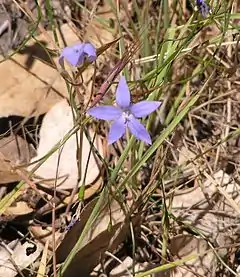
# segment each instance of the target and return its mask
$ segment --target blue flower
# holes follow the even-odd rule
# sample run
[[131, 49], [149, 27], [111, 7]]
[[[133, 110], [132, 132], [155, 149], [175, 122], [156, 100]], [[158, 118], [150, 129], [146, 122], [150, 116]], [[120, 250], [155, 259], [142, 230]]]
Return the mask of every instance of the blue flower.
[[65, 47], [62, 51], [59, 59], [59, 63], [63, 66], [64, 62], [64, 57], [73, 67], [79, 66], [83, 64], [85, 60], [92, 62], [96, 60], [97, 56], [96, 52], [96, 48], [90, 43], [77, 43], [71, 46]]
[[146, 129], [137, 119], [148, 115], [154, 111], [160, 106], [161, 102], [155, 101], [141, 101], [135, 104], [131, 104], [131, 97], [130, 93], [125, 77], [121, 77], [116, 91], [116, 99], [117, 107], [108, 105], [104, 106], [93, 107], [88, 110], [88, 114], [98, 119], [104, 120], [108, 120], [113, 121], [110, 130], [108, 138], [108, 144], [112, 144], [122, 137], [125, 133], [127, 127], [133, 135], [138, 139], [148, 144], [152, 143], [149, 133]]
[[72, 218], [66, 229], [69, 231], [76, 223], [78, 220], [78, 218], [72, 217]]
[[201, 13], [203, 17], [206, 17], [210, 11], [210, 9], [208, 5], [206, 4], [205, 0], [196, 0], [196, 3], [198, 7], [199, 8]]

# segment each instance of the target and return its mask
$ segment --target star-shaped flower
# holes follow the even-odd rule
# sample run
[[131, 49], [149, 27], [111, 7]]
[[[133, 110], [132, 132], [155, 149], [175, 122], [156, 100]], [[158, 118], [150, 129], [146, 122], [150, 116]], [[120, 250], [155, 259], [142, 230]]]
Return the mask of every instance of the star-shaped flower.
[[209, 7], [205, 1], [206, 0], [196, 0], [196, 3], [198, 7], [199, 8], [201, 13], [203, 17], [207, 17], [208, 13], [210, 12], [210, 8]]
[[96, 52], [96, 48], [90, 43], [77, 43], [71, 46], [65, 47], [62, 51], [59, 59], [59, 63], [63, 66], [64, 62], [64, 57], [73, 67], [79, 66], [83, 64], [85, 60], [92, 62], [96, 60], [97, 56]]
[[116, 99], [117, 107], [108, 105], [104, 106], [93, 107], [88, 110], [88, 114], [98, 119], [107, 120], [113, 121], [110, 130], [108, 138], [108, 143], [111, 144], [115, 142], [123, 136], [128, 128], [133, 135], [138, 139], [148, 144], [152, 143], [149, 133], [146, 129], [137, 119], [148, 115], [154, 111], [160, 106], [161, 102], [155, 101], [141, 101], [135, 104], [131, 104], [131, 97], [130, 93], [125, 77], [121, 77], [116, 91]]

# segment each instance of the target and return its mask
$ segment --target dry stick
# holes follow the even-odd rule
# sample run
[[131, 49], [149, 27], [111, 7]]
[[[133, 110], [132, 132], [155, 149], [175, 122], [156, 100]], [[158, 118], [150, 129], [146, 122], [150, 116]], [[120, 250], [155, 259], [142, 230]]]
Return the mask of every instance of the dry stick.
[[[37, 188], [36, 184], [32, 181], [31, 181], [27, 175], [28, 172], [17, 168], [16, 167], [13, 162], [9, 161], [8, 160], [9, 164], [9, 170], [16, 173], [16, 174], [20, 176], [22, 180], [32, 188], [46, 203], [52, 207], [52, 205], [51, 201], [49, 201], [41, 194], [40, 194], [38, 189]], [[6, 160], [5, 156], [1, 153], [0, 154], [0, 158], [5, 161], [7, 161]]]
[[59, 154], [57, 163], [56, 178], [55, 176], [54, 189], [53, 199], [52, 208], [52, 236], [53, 240], [52, 244], [53, 254], [53, 276], [56, 277], [57, 275], [56, 266], [57, 268], [56, 252], [56, 248], [55, 225], [55, 219], [56, 221], [55, 215], [56, 205], [55, 200], [57, 197], [56, 191], [58, 176], [58, 171], [59, 167], [60, 159], [62, 153], [63, 147], [59, 149]]
[[[67, 215], [69, 212], [74, 199], [74, 197], [78, 189], [78, 186], [79, 182], [78, 182], [73, 190], [72, 190], [69, 202], [66, 208], [65, 214]], [[92, 84], [91, 93], [89, 100], [86, 106], [86, 108], [89, 106], [91, 99], [94, 93], [94, 84], [96, 76], [96, 71], [97, 65], [96, 67], [96, 62], [94, 62], [94, 72]], [[79, 178], [81, 176], [80, 174]]]
[[30, 180], [26, 173], [22, 170], [17, 168], [16, 167], [12, 161], [6, 159], [4, 155], [0, 152], [0, 158], [6, 162], [7, 160], [9, 164], [9, 168], [11, 172], [14, 172], [21, 177], [21, 179], [31, 187], [37, 194], [38, 195], [46, 202], [48, 202], [48, 201], [44, 196], [40, 194], [34, 182]]
[[206, 172], [203, 172], [204, 176], [214, 185], [219, 192], [219, 193], [223, 195], [225, 199], [226, 199], [232, 208], [240, 215], [240, 208], [237, 202], [233, 199], [229, 193], [225, 190], [224, 189], [220, 183], [221, 182], [216, 181], [213, 177]]
[[15, 172], [30, 186], [43, 200], [48, 203], [49, 202], [47, 199], [46, 200], [44, 196], [40, 194], [34, 182], [30, 180], [26, 174], [21, 170], [20, 169], [16, 169]]
[[[79, 144], [78, 130], [76, 133], [76, 143], [77, 147], [76, 154], [77, 161], [78, 175], [78, 180], [75, 186], [72, 190], [70, 197], [69, 203], [68, 203], [65, 211], [65, 215], [67, 215], [69, 212], [75, 195], [78, 189], [78, 185], [81, 180], [82, 170], [82, 149], [80, 149], [82, 144], [83, 139], [83, 135], [82, 126], [80, 129], [80, 147]], [[83, 97], [80, 93], [77, 87], [77, 85], [74, 85], [74, 92], [76, 92], [79, 102], [80, 106], [82, 106], [84, 105], [82, 97]], [[82, 80], [78, 83], [82, 85], [83, 83], [83, 78], [81, 74], [79, 77], [75, 77], [77, 82], [80, 76], [81, 79]], [[83, 110], [80, 110], [80, 115], [81, 113], [80, 119], [82, 118]], [[77, 124], [77, 122], [74, 122], [74, 124]]]
[[127, 64], [130, 60], [139, 47], [140, 46], [139, 43], [134, 44], [131, 49], [123, 57], [117, 64], [107, 78], [100, 88], [99, 92], [96, 96], [92, 103], [91, 107], [95, 106], [98, 102], [99, 103], [104, 96], [108, 90], [113, 81], [115, 80], [117, 76]]
[[57, 275], [56, 268], [57, 261], [56, 263], [56, 244], [55, 237], [56, 239], [55, 232], [55, 202], [56, 192], [56, 188], [54, 184], [54, 200], [52, 204], [53, 205], [52, 212], [52, 236], [53, 240], [52, 244], [53, 254], [53, 273], [54, 277], [58, 276]]
[[[228, 97], [227, 100], [227, 126], [226, 126], [224, 135], [225, 137], [229, 135], [231, 122], [232, 106], [232, 102], [230, 97]], [[232, 45], [228, 45], [230, 46], [227, 49], [227, 54], [230, 60], [232, 57]], [[231, 81], [229, 80], [227, 80], [228, 91], [232, 90]], [[231, 30], [227, 37], [230, 38], [230, 42], [231, 40], [232, 33]], [[224, 141], [223, 145], [226, 149], [227, 146], [227, 143], [225, 142]], [[230, 67], [226, 68], [229, 69], [229, 68]]]
[[95, 106], [98, 102], [100, 102], [102, 98], [103, 98], [111, 84], [114, 81], [118, 74], [121, 70], [119, 72], [119, 68], [121, 67], [122, 60], [118, 62], [116, 66], [113, 70], [108, 76], [105, 82], [104, 82], [100, 88], [99, 92], [96, 96], [91, 105], [91, 107]]

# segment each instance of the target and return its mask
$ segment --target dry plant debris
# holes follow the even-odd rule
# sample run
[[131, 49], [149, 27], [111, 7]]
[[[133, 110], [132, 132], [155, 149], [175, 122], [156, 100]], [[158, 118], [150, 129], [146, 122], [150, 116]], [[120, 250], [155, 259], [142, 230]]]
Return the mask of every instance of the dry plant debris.
[[[1, 246], [0, 251], [0, 276], [11, 277], [17, 276], [19, 272], [26, 268], [30, 265], [32, 265], [35, 261], [40, 255], [42, 248], [40, 244], [38, 244], [26, 242], [22, 244], [18, 241], [13, 241], [9, 244], [4, 246]], [[31, 249], [33, 249], [32, 253]]]
[[[16, 53], [10, 58], [6, 60], [2, 56], [0, 67], [0, 75], [2, 79], [0, 91], [0, 117], [6, 117], [12, 115], [17, 115], [27, 117], [37, 116], [45, 113], [55, 104], [65, 98], [68, 98], [68, 93], [65, 81], [58, 70], [58, 54], [47, 53], [46, 47], [54, 51], [58, 51], [55, 45], [48, 40], [48, 37], [53, 38], [53, 31], [47, 31], [48, 36], [44, 34], [39, 35], [35, 39], [31, 39], [22, 50]], [[60, 27], [60, 32], [58, 32], [60, 47], [64, 47], [64, 41], [67, 41], [68, 46], [80, 40], [74, 31], [67, 23]], [[84, 82], [80, 87], [80, 92], [84, 94], [86, 104], [90, 97], [92, 84], [91, 79], [94, 73], [94, 69], [91, 67], [84, 71], [82, 77]], [[109, 35], [101, 42], [105, 44], [113, 40], [113, 36], [110, 32]], [[104, 29], [97, 32], [99, 35]], [[95, 20], [91, 23], [95, 25]], [[91, 36], [94, 37], [95, 32]], [[61, 41], [61, 34], [63, 37]], [[88, 32], [89, 36], [91, 31]]]
[[239, 230], [240, 219], [239, 208], [240, 199], [239, 192], [239, 185], [232, 180], [231, 180], [230, 176], [222, 171], [218, 171], [213, 175], [213, 179], [206, 180], [202, 185], [194, 188], [186, 193], [180, 190], [179, 195], [175, 195], [171, 204], [171, 208], [172, 212], [177, 219], [198, 230], [205, 236], [211, 239], [212, 242], [216, 242], [218, 246], [223, 247], [231, 242], [231, 238], [238, 234]]
[[184, 257], [196, 255], [196, 258], [184, 264], [184, 266], [180, 266], [175, 269], [171, 270], [169, 277], [184, 277], [182, 276], [190, 277], [194, 274], [202, 276], [209, 277], [214, 276], [216, 271], [217, 263], [217, 259], [215, 255], [209, 246], [207, 241], [203, 239], [194, 237], [190, 235], [186, 235], [182, 234], [171, 239], [170, 250], [176, 259], [180, 259]]
[[[31, 39], [23, 49], [15, 54], [9, 59], [5, 60], [0, 65], [0, 76], [4, 76], [2, 80], [0, 91], [0, 116], [5, 116], [16, 115], [28, 117], [40, 115], [46, 113], [52, 106], [63, 98], [68, 96], [65, 83], [58, 71], [54, 68], [54, 64], [50, 59], [46, 51], [44, 50], [42, 45], [52, 48], [52, 45], [49, 44], [44, 35], [41, 35], [35, 39]], [[70, 30], [65, 24], [62, 28], [65, 34], [69, 34]], [[77, 41], [77, 37], [75, 35], [73, 41]], [[55, 57], [55, 61], [57, 61], [57, 57]]]
[[[100, 261], [103, 257], [105, 250], [114, 251], [119, 246], [124, 239], [127, 233], [129, 232], [127, 226], [121, 227], [125, 219], [124, 214], [119, 204], [115, 201], [108, 204], [104, 203], [102, 207], [100, 215], [93, 224], [84, 239], [80, 248], [68, 269], [64, 275], [66, 277], [76, 277], [80, 275], [84, 276], [88, 276]], [[65, 237], [57, 251], [57, 256], [58, 262], [64, 261], [67, 256], [75, 245], [79, 236], [80, 235], [96, 201], [89, 204], [80, 216], [80, 220], [75, 224]], [[85, 265], [79, 269], [79, 264]]]
[[21, 177], [14, 171], [14, 167], [17, 166], [26, 165], [35, 154], [35, 151], [32, 146], [28, 144], [26, 140], [25, 140], [19, 136], [10, 135], [10, 136], [1, 138], [0, 141], [0, 184], [4, 184], [22, 180], [21, 179]]
[[[239, 246], [240, 207], [239, 184], [239, 135], [230, 137], [225, 141], [220, 141], [239, 128], [239, 33], [228, 30], [221, 44], [217, 40], [222, 33], [221, 9], [223, 1], [219, 1], [219, 11], [214, 9], [208, 19], [195, 17], [193, 24], [199, 19], [199, 30], [186, 49], [182, 49], [181, 58], [171, 61], [172, 71], [163, 76], [163, 84], [156, 88], [151, 85], [145, 92], [150, 95], [153, 90], [161, 90], [161, 96], [164, 100], [161, 119], [162, 127], [156, 119], [155, 139], [164, 132], [166, 116], [173, 106], [177, 106], [175, 117], [181, 112], [193, 94], [199, 94], [198, 102], [160, 146], [143, 171], [143, 178], [130, 177], [121, 198], [132, 204], [152, 181], [157, 184], [146, 202], [135, 213], [144, 218], [144, 222], [133, 224], [133, 237], [129, 231], [129, 226], [122, 208], [115, 200], [106, 205], [87, 233], [80, 248], [63, 277], [86, 276], [98, 276], [106, 270], [109, 276], [133, 276], [133, 271], [145, 270], [192, 255], [196, 258], [170, 270], [150, 275], [164, 277], [219, 276], [230, 277], [232, 272], [227, 272], [229, 265], [238, 272], [240, 263], [236, 258]], [[27, 255], [29, 243], [18, 244], [16, 250], [12, 245], [16, 241], [6, 238], [0, 249], [0, 276], [16, 276], [17, 272], [12, 265], [11, 258], [20, 271], [33, 264], [45, 246], [41, 261], [37, 276], [49, 275], [52, 260], [47, 258], [53, 249], [53, 230], [58, 247], [56, 255], [58, 264], [62, 263], [76, 243], [93, 208], [91, 204], [80, 212], [80, 220], [67, 232], [62, 233], [61, 216], [65, 207], [79, 200], [77, 193], [71, 197], [68, 191], [85, 184], [84, 204], [98, 192], [102, 185], [107, 184], [109, 176], [125, 147], [125, 141], [111, 148], [108, 176], [101, 175], [101, 163], [84, 132], [80, 132], [82, 122], [74, 122], [65, 80], [61, 77], [67, 72], [72, 77], [76, 76], [74, 70], [67, 65], [65, 73], [58, 65], [59, 51], [64, 45], [60, 32], [69, 46], [77, 41], [91, 41], [97, 48], [110, 42], [120, 35], [118, 23], [122, 26], [121, 35], [128, 49], [130, 42], [141, 41], [142, 45], [137, 55], [144, 53], [148, 42], [153, 43], [160, 38], [156, 50], [174, 42], [170, 39], [164, 42], [169, 30], [178, 33], [183, 29], [192, 11], [187, 8], [189, 1], [179, 1], [177, 10], [172, 9], [174, 0], [169, 5], [169, 15], [173, 29], [164, 27], [157, 35], [158, 11], [162, 9], [159, 1], [117, 1], [115, 12], [106, 1], [80, 1], [90, 8], [90, 12], [83, 9], [72, 19], [71, 1], [53, 0], [53, 15], [62, 22], [57, 33], [61, 45], [57, 48], [51, 29], [32, 39], [23, 48], [8, 59], [1, 57], [0, 72], [1, 79], [0, 96], [0, 116], [20, 115], [26, 118], [45, 114], [40, 130], [40, 140], [37, 144], [37, 156], [31, 145], [16, 133], [0, 139], [0, 197], [11, 195], [13, 183], [23, 179], [15, 169], [25, 172], [27, 163], [39, 161], [75, 127], [75, 133], [34, 172], [34, 177], [24, 178], [25, 183], [3, 208], [4, 213], [0, 219], [4, 230], [17, 229], [25, 228], [24, 235], [30, 233], [30, 237], [38, 247], [33, 254]], [[91, 100], [118, 57], [119, 46], [110, 48], [82, 73], [74, 87], [76, 95], [82, 99], [76, 103], [87, 104]], [[18, 45], [27, 31], [25, 17], [20, 14], [17, 7], [16, 26], [22, 24], [22, 29], [13, 28], [16, 40], [11, 37], [8, 25], [14, 27], [13, 20], [7, 15], [8, 8], [0, 16], [0, 45], [4, 54], [12, 47]], [[136, 68], [133, 63], [129, 67], [129, 80], [134, 81], [145, 77], [142, 59], [152, 59], [147, 66], [149, 70], [153, 68], [155, 62], [148, 49]], [[141, 154], [143, 148], [137, 153], [132, 152], [113, 185], [113, 192], [135, 164], [131, 164], [131, 159]], [[56, 221], [50, 223], [53, 198], [52, 194], [55, 184], [61, 197], [55, 210]], [[94, 140], [96, 149], [104, 159], [105, 152], [99, 132]], [[41, 7], [45, 21], [48, 13], [45, 2], [41, 1]], [[15, 1], [3, 1], [0, 5], [13, 8]], [[239, 7], [233, 0], [234, 17], [238, 17]], [[14, 226], [19, 218], [27, 218], [21, 225]], [[41, 20], [41, 30], [51, 23]], [[155, 181], [153, 168], [160, 168]], [[30, 205], [30, 193], [36, 201], [34, 205]], [[140, 16], [135, 13], [136, 2], [140, 9]], [[240, 19], [232, 18], [231, 27]], [[91, 138], [93, 134], [92, 129], [86, 125]], [[226, 258], [227, 264], [220, 260], [218, 256]], [[28, 167], [29, 171], [35, 167], [35, 163]], [[83, 150], [80, 156], [78, 143]], [[137, 90], [133, 97], [140, 97]], [[36, 8], [31, 11], [36, 17]], [[211, 6], [215, 1], [207, 1]], [[48, 206], [42, 213], [38, 211]], [[215, 15], [218, 11], [218, 16], [215, 23]], [[137, 33], [138, 24], [142, 25]], [[140, 234], [135, 230], [141, 228]], [[66, 232], [66, 221], [63, 228]], [[22, 3], [33, 1], [18, 1]], [[146, 86], [146, 80], [141, 85]]]

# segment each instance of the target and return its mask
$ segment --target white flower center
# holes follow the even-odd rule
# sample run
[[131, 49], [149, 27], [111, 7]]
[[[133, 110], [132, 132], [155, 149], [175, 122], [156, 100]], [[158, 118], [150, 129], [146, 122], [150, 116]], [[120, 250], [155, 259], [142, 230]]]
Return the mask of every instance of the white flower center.
[[131, 114], [129, 110], [127, 110], [123, 112], [122, 115], [124, 119], [125, 122], [123, 123], [127, 124], [133, 117], [133, 115]]

